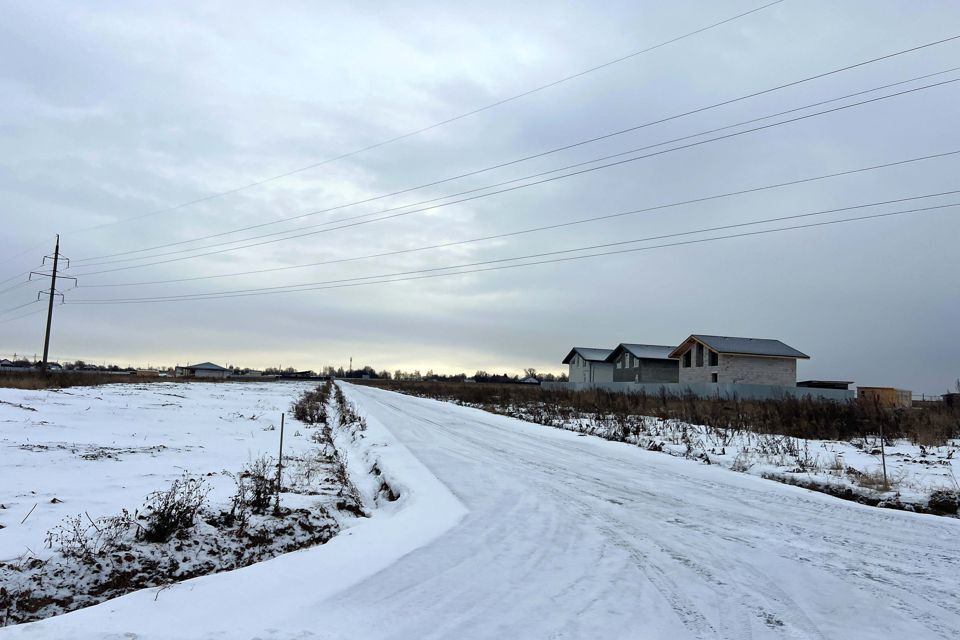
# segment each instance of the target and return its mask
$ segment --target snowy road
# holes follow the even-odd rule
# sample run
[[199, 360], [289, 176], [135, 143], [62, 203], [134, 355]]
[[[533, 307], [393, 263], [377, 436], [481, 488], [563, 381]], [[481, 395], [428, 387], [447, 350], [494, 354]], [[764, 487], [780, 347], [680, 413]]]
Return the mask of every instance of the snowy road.
[[342, 594], [337, 606], [360, 629], [373, 627], [375, 637], [686, 638], [955, 638], [960, 637], [960, 521], [869, 508], [732, 472], [433, 401], [405, 397], [373, 389], [351, 387], [361, 409], [385, 423], [470, 510], [462, 523], [433, 544], [409, 555], [374, 579]]
[[[375, 432], [382, 424], [396, 440], [392, 446], [426, 468], [418, 476], [408, 469], [393, 469], [408, 490], [393, 516], [368, 520], [326, 546], [176, 587], [158, 597], [136, 595], [16, 630], [15, 637], [53, 637], [68, 630], [165, 638], [163, 620], [178, 619], [176, 637], [343, 638], [670, 638], [960, 638], [960, 521], [865, 507], [722, 469], [439, 402], [403, 396], [371, 388], [345, 386]], [[365, 559], [362, 576], [337, 584], [355, 560], [382, 553], [382, 559]], [[426, 514], [451, 510], [459, 500], [467, 511], [439, 524]], [[281, 589], [287, 589], [275, 604], [256, 589]], [[434, 527], [421, 543], [415, 543], [419, 526]], [[419, 505], [405, 521], [397, 515]], [[391, 556], [385, 547], [405, 549]], [[337, 572], [325, 569], [336, 559]]]

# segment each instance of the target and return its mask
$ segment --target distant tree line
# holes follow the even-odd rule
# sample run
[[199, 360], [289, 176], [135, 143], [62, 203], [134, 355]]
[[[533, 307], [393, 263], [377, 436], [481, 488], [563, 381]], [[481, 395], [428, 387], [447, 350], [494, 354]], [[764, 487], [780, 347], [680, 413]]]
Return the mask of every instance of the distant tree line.
[[[479, 369], [471, 376], [465, 373], [447, 374], [436, 373], [431, 369], [423, 373], [419, 370], [407, 371], [396, 369], [393, 373], [385, 369], [377, 371], [373, 366], [365, 365], [358, 368], [350, 368], [327, 366], [323, 367], [319, 374], [313, 370], [299, 370], [292, 367], [268, 367], [262, 370], [263, 376], [294, 377], [311, 377], [324, 376], [329, 378], [413, 381], [504, 383], [568, 381], [567, 374], [540, 373], [534, 368], [525, 368], [521, 374], [499, 373], [492, 373]], [[138, 369], [131, 367], [121, 367], [117, 365], [94, 365], [81, 360], [63, 364], [62, 369], [70, 371], [88, 371], [133, 372]], [[225, 367], [234, 375], [248, 375], [260, 373], [256, 370], [229, 364]], [[18, 358], [13, 361], [13, 366], [27, 368], [37, 367], [37, 363]], [[166, 373], [173, 373], [174, 367], [150, 367], [151, 370]]]
[[376, 371], [373, 367], [365, 366], [358, 369], [348, 370], [341, 368], [326, 367], [323, 374], [339, 378], [356, 378], [378, 380], [450, 382], [505, 383], [556, 381], [568, 381], [567, 374], [540, 373], [534, 368], [525, 368], [522, 374], [498, 373], [490, 373], [479, 369], [471, 376], [465, 373], [447, 374], [435, 373], [432, 369], [425, 372], [419, 370], [405, 371], [398, 369], [391, 374], [388, 370]]

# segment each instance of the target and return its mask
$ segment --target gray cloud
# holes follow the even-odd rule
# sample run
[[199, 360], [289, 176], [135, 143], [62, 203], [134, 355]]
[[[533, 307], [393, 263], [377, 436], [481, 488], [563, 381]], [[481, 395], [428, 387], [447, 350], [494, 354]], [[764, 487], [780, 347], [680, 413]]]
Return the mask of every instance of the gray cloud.
[[[274, 175], [404, 133], [755, 6], [746, 0], [723, 4], [690, 0], [648, 7], [632, 3], [388, 3], [346, 5], [227, 3], [5, 3], [0, 33], [0, 217], [0, 280], [34, 266], [46, 247], [5, 263], [4, 258], [62, 232], [64, 253], [77, 259], [172, 242], [321, 209], [453, 175], [948, 36], [960, 13], [954, 2], [788, 2], [709, 32], [427, 133], [223, 198], [94, 231], [73, 231], [117, 221]], [[213, 359], [237, 364], [315, 367], [354, 360], [378, 366], [446, 370], [558, 369], [570, 345], [611, 346], [620, 341], [674, 343], [693, 331], [780, 338], [814, 356], [799, 374], [942, 392], [960, 374], [955, 329], [960, 310], [957, 210], [563, 263], [416, 281], [258, 297], [148, 305], [58, 308], [53, 355], [147, 363]], [[189, 277], [334, 259], [457, 240], [696, 197], [960, 148], [955, 119], [958, 89], [952, 85], [531, 188], [364, 226], [200, 259], [85, 278], [84, 285]], [[555, 250], [954, 189], [959, 160], [954, 157], [577, 227], [439, 250], [245, 277], [132, 288], [77, 289], [70, 299], [197, 293], [375, 275]], [[426, 199], [649, 144], [950, 67], [960, 50], [952, 43], [510, 168], [276, 227], [288, 230]], [[39, 351], [42, 333], [39, 315], [0, 325], [0, 353]], [[25, 287], [0, 296], [0, 310], [27, 302], [37, 289]]]

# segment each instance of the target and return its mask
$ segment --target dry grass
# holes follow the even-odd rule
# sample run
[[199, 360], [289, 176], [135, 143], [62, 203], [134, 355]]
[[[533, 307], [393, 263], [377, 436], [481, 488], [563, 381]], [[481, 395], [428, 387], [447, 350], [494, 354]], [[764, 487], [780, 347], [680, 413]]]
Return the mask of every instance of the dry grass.
[[875, 439], [881, 431], [886, 439], [905, 438], [917, 444], [937, 446], [960, 436], [960, 407], [950, 407], [942, 403], [908, 409], [887, 409], [874, 403], [861, 401], [837, 402], [807, 398], [786, 397], [778, 400], [755, 400], [700, 398], [690, 395], [683, 396], [618, 393], [600, 390], [549, 390], [527, 385], [395, 381], [371, 381], [365, 383], [411, 394], [462, 403], [544, 424], [555, 425], [580, 417], [603, 416], [614, 423], [624, 425], [622, 437], [629, 437], [630, 426], [637, 416], [648, 416], [729, 430], [823, 440]]
[[899, 486], [903, 480], [903, 476], [889, 475], [885, 477], [882, 469], [876, 469], [853, 473], [848, 472], [848, 477], [860, 486], [870, 490], [882, 492], [889, 491]]
[[156, 376], [141, 376], [120, 374], [59, 372], [46, 375], [39, 372], [0, 373], [0, 387], [17, 389], [34, 390], [53, 388], [64, 388], [78, 386], [97, 386], [106, 384], [129, 383], [139, 383], [171, 381], [171, 378], [163, 378]]
[[188, 382], [193, 383], [256, 383], [277, 380], [271, 377], [253, 378], [225, 378], [166, 377], [100, 372], [79, 373], [75, 372], [59, 372], [46, 375], [33, 371], [21, 373], [0, 373], [0, 388], [9, 388], [31, 390], [85, 386], [97, 386], [109, 384], [128, 384]]

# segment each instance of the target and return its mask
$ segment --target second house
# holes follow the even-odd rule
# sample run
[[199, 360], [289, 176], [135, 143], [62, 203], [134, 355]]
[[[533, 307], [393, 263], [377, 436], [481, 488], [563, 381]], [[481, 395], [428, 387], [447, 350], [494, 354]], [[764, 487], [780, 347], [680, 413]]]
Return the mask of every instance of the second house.
[[606, 357], [606, 362], [613, 364], [613, 382], [624, 382], [675, 383], [679, 381], [679, 361], [669, 356], [675, 347], [669, 346], [626, 343], [621, 343]]

